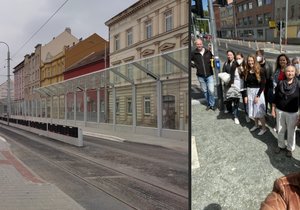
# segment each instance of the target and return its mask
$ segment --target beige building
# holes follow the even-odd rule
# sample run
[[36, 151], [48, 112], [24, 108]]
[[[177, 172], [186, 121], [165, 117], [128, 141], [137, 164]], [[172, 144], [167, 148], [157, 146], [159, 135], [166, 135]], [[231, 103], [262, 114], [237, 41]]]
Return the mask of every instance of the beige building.
[[[183, 130], [188, 130], [188, 75], [187, 71], [182, 70], [179, 65], [174, 65], [174, 60], [179, 63], [187, 65], [188, 54], [185, 50], [188, 46], [189, 41], [188, 36], [188, 11], [189, 7], [188, 0], [140, 0], [105, 23], [109, 28], [110, 54], [110, 65], [116, 67], [117, 72], [132, 80], [136, 88], [136, 98], [133, 99], [131, 85], [126, 85], [126, 82], [119, 79], [115, 74], [111, 72], [110, 77], [111, 83], [114, 83], [116, 88], [116, 98], [112, 92], [109, 93], [110, 108], [115, 103], [116, 113], [116, 124], [126, 124], [130, 125], [136, 120], [136, 126], [142, 126], [166, 129]], [[136, 119], [133, 119], [132, 107], [135, 103], [136, 107]], [[113, 110], [110, 109], [109, 116], [111, 123], [113, 120]]]
[[41, 56], [41, 67], [40, 85], [41, 87], [56, 83], [62, 81], [63, 81], [64, 78], [63, 73], [65, 69], [65, 51], [66, 49], [76, 45], [79, 41], [76, 37], [71, 34], [71, 30], [70, 28], [66, 28], [64, 32], [63, 32], [52, 40], [47, 44], [43, 46], [42, 45]]

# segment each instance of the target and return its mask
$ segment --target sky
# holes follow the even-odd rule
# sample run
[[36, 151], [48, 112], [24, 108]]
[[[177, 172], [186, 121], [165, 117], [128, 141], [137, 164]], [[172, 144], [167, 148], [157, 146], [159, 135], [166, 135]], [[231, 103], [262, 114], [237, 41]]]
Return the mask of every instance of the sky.
[[[108, 0], [26, 0], [0, 0], [1, 4], [0, 11], [0, 42], [6, 42], [10, 49], [11, 58], [10, 71], [12, 76], [13, 68], [19, 64], [24, 59], [24, 55], [33, 53], [36, 45], [40, 43], [44, 45], [51, 41], [53, 37], [57, 36], [64, 31], [66, 27], [70, 27], [73, 35], [78, 38], [86, 38], [94, 33], [96, 33], [108, 41], [108, 28], [105, 24], [106, 21], [124, 10], [138, 1], [136, 0], [120, 0], [116, 1]], [[7, 80], [7, 46], [0, 43], [0, 85]], [[64, 5], [52, 18], [45, 26], [46, 22], [64, 3]], [[33, 37], [23, 48], [22, 46], [33, 36]], [[38, 33], [36, 32], [44, 25]]]

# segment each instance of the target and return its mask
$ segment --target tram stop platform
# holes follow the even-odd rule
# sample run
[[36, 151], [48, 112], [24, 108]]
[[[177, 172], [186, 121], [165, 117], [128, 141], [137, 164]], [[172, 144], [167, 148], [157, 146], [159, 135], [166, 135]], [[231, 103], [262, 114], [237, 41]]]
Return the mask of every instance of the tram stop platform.
[[81, 210], [85, 208], [83, 208], [71, 198], [54, 185], [46, 182], [41, 179], [36, 175], [29, 169], [19, 160], [13, 155], [9, 148], [9, 144], [5, 140], [4, 138], [0, 137], [0, 205], [0, 209], [11, 210], [21, 209], [24, 210], [51, 210], [55, 209], [74, 210]]
[[215, 210], [227, 209], [234, 210], [252, 210], [260, 208], [261, 203], [272, 190], [275, 179], [291, 173], [300, 171], [300, 148], [299, 133], [297, 133], [296, 148], [291, 158], [287, 157], [284, 151], [276, 155], [274, 151], [277, 146], [277, 134], [272, 130], [275, 123], [274, 119], [268, 114], [267, 119], [268, 131], [262, 136], [257, 135], [259, 130], [250, 133], [249, 129], [254, 125], [254, 122], [247, 123], [245, 119], [245, 113], [241, 110], [239, 114], [240, 125], [234, 124], [232, 114], [222, 112], [218, 110], [212, 110], [206, 111], [206, 105], [202, 98], [198, 100], [192, 100], [191, 117], [191, 136], [195, 139], [191, 146], [192, 156], [192, 174], [191, 178], [192, 190], [192, 209]]

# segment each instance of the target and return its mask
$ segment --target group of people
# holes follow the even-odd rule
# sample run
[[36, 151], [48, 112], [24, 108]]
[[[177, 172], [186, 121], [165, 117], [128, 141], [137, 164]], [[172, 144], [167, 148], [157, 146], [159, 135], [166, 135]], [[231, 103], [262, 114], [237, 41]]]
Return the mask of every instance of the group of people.
[[[274, 128], [278, 134], [278, 146], [274, 153], [279, 153], [283, 150], [286, 150], [286, 156], [291, 157], [292, 152], [295, 148], [295, 132], [299, 119], [298, 108], [299, 106], [300, 88], [298, 80], [300, 68], [300, 58], [296, 57], [290, 61], [289, 57], [285, 54], [280, 54], [276, 60], [275, 67], [265, 59], [263, 50], [257, 50], [255, 54], [251, 54], [246, 57], [240, 52], [235, 53], [231, 50], [227, 50], [227, 59], [223, 65], [222, 72], [228, 74], [229, 80], [223, 82], [224, 97], [224, 112], [233, 114], [234, 124], [240, 124], [239, 119], [239, 111], [240, 99], [242, 99], [247, 122], [253, 119], [256, 124], [249, 130], [253, 132], [259, 129], [258, 135], [264, 135], [267, 130], [265, 117], [269, 109], [270, 113], [276, 120], [276, 125]], [[203, 43], [201, 39], [195, 41], [196, 47], [191, 54], [192, 67], [197, 69], [197, 77], [207, 102], [207, 106], [206, 110], [215, 110], [216, 108], [214, 89], [214, 73], [212, 63], [213, 55], [211, 51], [203, 47]], [[285, 144], [285, 135], [287, 138], [287, 144]]]

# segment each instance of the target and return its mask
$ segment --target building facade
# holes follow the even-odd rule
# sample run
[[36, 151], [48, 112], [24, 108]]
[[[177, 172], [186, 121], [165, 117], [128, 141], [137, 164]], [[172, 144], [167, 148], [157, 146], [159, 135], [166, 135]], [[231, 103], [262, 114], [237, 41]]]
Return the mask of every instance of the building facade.
[[[162, 128], [168, 129], [187, 130], [188, 113], [186, 101], [188, 101], [188, 76], [167, 60], [151, 59], [154, 56], [161, 55], [167, 52], [185, 47], [189, 45], [188, 28], [189, 7], [188, 0], [141, 0], [107, 21], [106, 24], [109, 28], [110, 50], [110, 62], [111, 66], [116, 67], [117, 71], [129, 78], [133, 78], [137, 93], [136, 98], [132, 98], [131, 89], [131, 85], [126, 85], [116, 79], [112, 81], [118, 85], [116, 90], [117, 94], [115, 100], [111, 91], [109, 95], [110, 108], [116, 106], [117, 112], [116, 120], [118, 124], [125, 124], [130, 125], [135, 120], [138, 126], [157, 127], [158, 119], [158, 115], [162, 114]], [[157, 75], [159, 75], [159, 81], [162, 82], [162, 101], [158, 101], [157, 96]], [[136, 119], [133, 120], [132, 107], [134, 99], [136, 102]], [[130, 64], [137, 60], [141, 60], [140, 68]], [[109, 110], [109, 120], [113, 122], [113, 110]], [[158, 113], [157, 103], [161, 103], [162, 109], [162, 113]], [[180, 56], [180, 52], [175, 59], [185, 59], [188, 55]], [[111, 80], [115, 77], [114, 73], [110, 75]], [[141, 69], [149, 71], [146, 75]], [[121, 66], [124, 68], [117, 68]]]
[[65, 67], [65, 49], [75, 45], [80, 41], [76, 37], [72, 35], [71, 30], [70, 28], [66, 28], [65, 31], [60, 34], [56, 37], [53, 38], [50, 42], [43, 46], [42, 45], [41, 54], [41, 64], [40, 66], [41, 70], [41, 74], [40, 85], [41, 87], [56, 83], [62, 81], [63, 81], [63, 74]]

